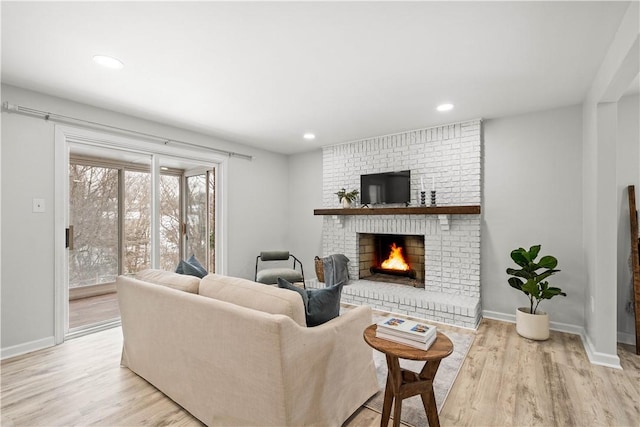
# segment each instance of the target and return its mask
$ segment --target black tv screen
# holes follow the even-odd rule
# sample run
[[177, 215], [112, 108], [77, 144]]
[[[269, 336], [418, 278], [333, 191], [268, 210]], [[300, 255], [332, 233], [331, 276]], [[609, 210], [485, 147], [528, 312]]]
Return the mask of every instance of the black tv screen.
[[410, 170], [404, 171], [400, 171], [372, 174], [361, 175], [361, 184], [360, 188], [361, 202], [364, 205], [387, 204], [401, 203], [410, 204]]

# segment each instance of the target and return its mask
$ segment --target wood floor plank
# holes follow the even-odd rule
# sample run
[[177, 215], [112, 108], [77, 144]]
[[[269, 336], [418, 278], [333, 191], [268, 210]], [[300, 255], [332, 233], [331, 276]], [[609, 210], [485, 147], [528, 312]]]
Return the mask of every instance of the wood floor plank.
[[[640, 426], [640, 356], [635, 355], [633, 346], [619, 345], [619, 353], [623, 370], [590, 365], [579, 336], [552, 331], [550, 340], [543, 342], [530, 341], [518, 336], [513, 324], [485, 319], [480, 326], [472, 346], [440, 415], [441, 426]], [[203, 426], [200, 422], [141, 378], [119, 365], [122, 342], [121, 329], [116, 328], [67, 341], [59, 346], [2, 361], [0, 423], [4, 426], [172, 426]], [[345, 423], [345, 427], [380, 426], [380, 414], [367, 408], [361, 408]]]
[[77, 299], [69, 301], [69, 328], [72, 329], [91, 325], [110, 320], [119, 319], [120, 315], [116, 292], [107, 294]]
[[[620, 345], [619, 350], [623, 370], [590, 365], [579, 336], [551, 331], [550, 340], [540, 343], [519, 337], [513, 324], [485, 319], [481, 323], [473, 345], [440, 415], [442, 426], [508, 426], [512, 425], [543, 426], [557, 425], [580, 426], [602, 425], [615, 426], [640, 426], [640, 356], [633, 354], [633, 347]], [[535, 366], [527, 373], [525, 367]]]

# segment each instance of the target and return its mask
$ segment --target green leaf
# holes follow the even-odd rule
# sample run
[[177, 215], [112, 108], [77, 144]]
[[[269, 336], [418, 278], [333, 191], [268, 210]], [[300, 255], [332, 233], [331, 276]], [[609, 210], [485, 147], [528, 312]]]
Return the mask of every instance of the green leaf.
[[511, 253], [511, 257], [514, 262], [518, 265], [522, 267], [525, 267], [529, 262], [525, 255], [526, 251], [522, 248], [518, 248], [520, 249], [513, 250]]
[[522, 269], [517, 270], [512, 268], [507, 268], [506, 272], [511, 275], [528, 279], [532, 278], [532, 274], [526, 270]]
[[541, 267], [537, 264], [533, 262], [530, 262], [526, 267], [528, 271], [533, 272], [534, 272], [540, 268]]
[[541, 268], [553, 269], [557, 266], [558, 262], [556, 258], [552, 256], [545, 256], [543, 257], [542, 257], [538, 264]]
[[561, 270], [548, 270], [538, 275], [537, 276], [537, 281], [539, 282]]
[[538, 256], [541, 246], [539, 245], [535, 245], [530, 248], [528, 253], [529, 257], [529, 260], [532, 261]]
[[539, 300], [540, 290], [537, 283], [533, 280], [528, 280], [522, 287], [522, 289], [525, 293], [529, 294], [534, 298]]
[[554, 287], [550, 287], [548, 290], [555, 293], [553, 294], [555, 295], [566, 296], [568, 295], [564, 292], [562, 292], [560, 288]]
[[508, 282], [510, 286], [521, 291], [522, 291], [522, 287], [524, 283], [522, 280], [515, 277], [512, 277], [508, 279]]

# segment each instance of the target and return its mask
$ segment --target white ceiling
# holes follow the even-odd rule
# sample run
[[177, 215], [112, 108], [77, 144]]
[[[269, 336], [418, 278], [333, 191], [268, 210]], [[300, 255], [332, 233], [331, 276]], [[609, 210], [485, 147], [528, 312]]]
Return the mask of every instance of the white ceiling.
[[[153, 2], [2, 2], [2, 82], [284, 153], [306, 152], [319, 146], [475, 118], [491, 118], [581, 103], [627, 8], [627, 2]], [[91, 59], [96, 54], [114, 55], [125, 63], [124, 69], [116, 71], [98, 67]], [[443, 102], [453, 102], [455, 110], [439, 114], [434, 107]], [[306, 132], [316, 133], [316, 141], [305, 141], [301, 136]]]

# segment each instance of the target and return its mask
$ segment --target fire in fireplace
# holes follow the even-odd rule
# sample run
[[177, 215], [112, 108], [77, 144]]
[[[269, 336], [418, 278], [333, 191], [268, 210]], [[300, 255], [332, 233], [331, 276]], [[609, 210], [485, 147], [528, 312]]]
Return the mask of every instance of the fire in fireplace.
[[360, 244], [359, 265], [360, 278], [398, 283], [419, 287], [424, 287], [424, 241], [422, 236], [373, 234], [360, 234], [359, 240]]
[[409, 266], [406, 262], [402, 254], [402, 247], [398, 247], [394, 241], [390, 248], [390, 255], [386, 260], [382, 262], [381, 267], [384, 269], [397, 270], [406, 271], [411, 270]]
[[[416, 272], [407, 263], [403, 255], [403, 247], [397, 245], [395, 241], [389, 246], [389, 256], [381, 262], [378, 267], [377, 265], [370, 266], [370, 272], [373, 274], [387, 274], [395, 276], [408, 277], [412, 279], [416, 279]], [[381, 247], [379, 253], [387, 252]]]

